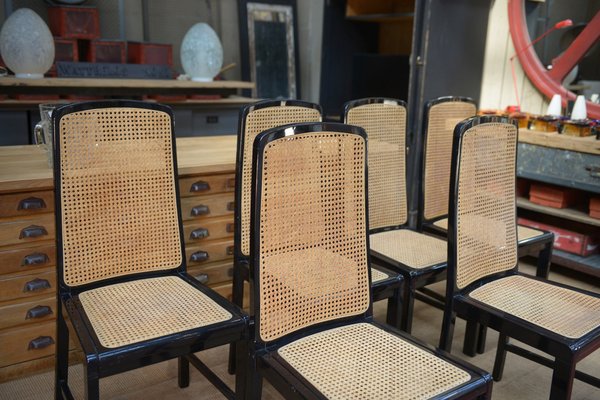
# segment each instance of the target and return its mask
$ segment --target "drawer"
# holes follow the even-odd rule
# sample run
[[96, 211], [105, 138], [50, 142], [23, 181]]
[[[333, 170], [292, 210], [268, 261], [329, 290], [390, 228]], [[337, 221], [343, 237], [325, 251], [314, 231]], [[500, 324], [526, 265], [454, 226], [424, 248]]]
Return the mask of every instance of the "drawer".
[[56, 263], [56, 247], [52, 244], [44, 244], [34, 247], [30, 245], [25, 247], [0, 251], [0, 274], [4, 274], [16, 272], [20, 272], [27, 273], [28, 270], [37, 269], [43, 267], [54, 266]]
[[45, 296], [39, 298], [25, 301], [21, 300], [14, 300], [9, 303], [4, 303], [0, 308], [0, 329], [10, 328], [9, 327], [30, 325], [44, 321], [53, 320], [56, 318], [56, 296]]
[[[220, 285], [211, 286], [212, 291], [213, 290], [226, 299], [231, 302], [232, 300], [232, 283], [218, 284]], [[243, 308], [247, 310], [249, 308], [249, 304], [250, 292], [249, 287], [250, 287], [248, 282], [244, 282]]]
[[233, 193], [223, 193], [225, 194], [210, 195], [198, 197], [191, 197], [181, 198], [182, 216], [183, 220], [193, 220], [202, 219], [208, 217], [214, 217], [228, 215], [233, 215], [234, 207], [234, 197]]
[[27, 327], [11, 329], [0, 332], [0, 367], [48, 356], [54, 354], [55, 349], [56, 325], [54, 321], [47, 322], [36, 324]]
[[225, 282], [230, 282], [233, 277], [233, 264], [231, 260], [215, 262], [205, 266], [198, 266], [187, 269], [189, 274], [204, 284], [209, 285], [213, 285]]
[[54, 214], [41, 214], [41, 215], [25, 217], [25, 218], [6, 220], [0, 222], [0, 246], [24, 243], [29, 243], [38, 241], [55, 239], [55, 227]]
[[184, 224], [184, 239], [187, 244], [192, 244], [209, 240], [227, 237], [231, 237], [233, 234], [233, 220], [230, 215], [218, 218], [208, 219], [204, 221], [193, 222], [189, 221]]
[[186, 197], [229, 192], [233, 192], [235, 189], [235, 174], [223, 174], [219, 175], [205, 175], [181, 178], [179, 180], [180, 197]]
[[56, 270], [53, 268], [49, 268], [34, 274], [11, 276], [4, 276], [0, 281], [0, 301], [4, 301], [19, 298], [24, 298], [55, 293], [56, 287]]
[[0, 195], [0, 218], [15, 216], [26, 215], [41, 213], [52, 213], [54, 209], [54, 191], [37, 191], [39, 192], [13, 193]]
[[227, 238], [225, 239], [209, 240], [197, 245], [187, 245], [185, 250], [186, 254], [187, 264], [190, 267], [203, 264], [206, 264], [210, 262], [232, 259], [233, 255], [233, 238]]

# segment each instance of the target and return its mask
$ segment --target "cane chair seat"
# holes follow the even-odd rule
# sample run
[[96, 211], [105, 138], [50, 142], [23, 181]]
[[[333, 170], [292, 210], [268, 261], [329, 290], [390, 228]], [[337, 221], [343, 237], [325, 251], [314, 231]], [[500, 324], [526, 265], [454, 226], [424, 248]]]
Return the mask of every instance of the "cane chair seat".
[[[517, 238], [521, 241], [530, 239], [542, 236], [546, 234], [545, 232], [535, 229], [519, 225], [517, 228]], [[447, 217], [442, 219], [438, 220], [433, 223], [435, 226], [440, 228], [446, 231], [448, 226], [448, 221]]]
[[430, 398], [456, 387], [468, 381], [471, 377], [466, 371], [420, 348], [398, 336], [394, 335], [367, 323], [354, 324], [317, 333], [300, 339], [282, 347], [278, 351], [280, 356], [329, 399], [419, 399]]
[[165, 276], [115, 284], [94, 289], [82, 293], [78, 296], [101, 345], [109, 349], [210, 325], [228, 320], [233, 316], [203, 293], [181, 279], [173, 276]]
[[370, 246], [371, 250], [411, 268], [416, 269], [427, 268], [437, 264], [446, 262], [447, 254], [447, 242], [430, 236], [406, 229], [401, 230], [385, 231], [370, 235]]
[[518, 275], [514, 275], [488, 283], [470, 292], [469, 296], [474, 299], [550, 331], [569, 338], [579, 338], [596, 328], [600, 323], [600, 298], [594, 297], [545, 282]]
[[382, 271], [379, 270], [371, 267], [371, 279], [373, 283], [382, 281], [391, 277], [387, 274]]

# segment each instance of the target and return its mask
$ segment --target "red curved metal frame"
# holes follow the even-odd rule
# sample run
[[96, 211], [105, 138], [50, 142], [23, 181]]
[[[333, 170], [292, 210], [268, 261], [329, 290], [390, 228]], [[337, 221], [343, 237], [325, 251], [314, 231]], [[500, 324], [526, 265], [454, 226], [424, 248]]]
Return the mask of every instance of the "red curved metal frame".
[[[534, 86], [549, 98], [558, 93], [563, 97], [563, 106], [565, 106], [567, 99], [574, 100], [577, 95], [562, 86], [562, 81], [566, 76], [579, 62], [590, 48], [600, 39], [600, 12], [597, 13], [573, 42], [566, 51], [552, 61], [552, 70], [547, 70], [541, 63], [533, 47], [527, 48], [531, 41], [527, 28], [524, 5], [524, 0], [509, 0], [508, 5], [509, 28], [517, 56], [526, 74]], [[600, 105], [586, 101], [588, 117], [600, 120]]]

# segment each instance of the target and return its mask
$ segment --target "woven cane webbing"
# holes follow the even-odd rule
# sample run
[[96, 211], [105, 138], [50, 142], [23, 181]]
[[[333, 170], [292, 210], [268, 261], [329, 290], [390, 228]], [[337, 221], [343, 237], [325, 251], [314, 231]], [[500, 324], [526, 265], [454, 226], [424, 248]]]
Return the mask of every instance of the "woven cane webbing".
[[471, 377], [468, 373], [407, 341], [369, 324], [359, 323], [329, 330], [305, 337], [280, 348], [278, 354], [329, 399], [359, 400], [368, 399], [428, 399], [458, 386], [468, 381]]
[[407, 220], [407, 201], [405, 173], [405, 141], [406, 111], [405, 107], [397, 104], [375, 103], [355, 107], [349, 110], [346, 120], [348, 124], [359, 126], [366, 130], [368, 141], [369, 223], [369, 229], [405, 224]]
[[412, 268], [419, 269], [426, 268], [446, 261], [447, 257], [447, 242], [430, 236], [406, 229], [402, 229], [370, 234], [370, 246], [372, 250]]
[[[533, 238], [544, 234], [544, 232], [538, 230], [523, 226], [517, 224], [517, 237], [519, 241]], [[447, 230], [448, 222], [447, 217], [436, 221], [432, 224], [440, 228]]]
[[594, 297], [544, 282], [518, 275], [508, 277], [493, 281], [471, 292], [469, 296], [479, 301], [548, 330], [569, 338], [579, 338], [600, 325], [600, 298]]
[[517, 128], [510, 124], [488, 123], [474, 126], [464, 134], [459, 163], [457, 214], [457, 287], [463, 288], [472, 282], [487, 275], [515, 267], [517, 260], [516, 216], [515, 201], [515, 163]]
[[371, 278], [372, 282], [377, 282], [382, 281], [390, 277], [389, 276], [389, 275], [377, 269], [373, 268], [371, 268]]
[[260, 216], [259, 280], [260, 336], [263, 341], [271, 341], [301, 328], [321, 322], [363, 313], [369, 308], [369, 287], [367, 266], [365, 195], [365, 141], [357, 135], [328, 132], [317, 132], [282, 138], [269, 143], [264, 151], [263, 175]]
[[172, 150], [171, 121], [167, 113], [150, 109], [124, 108], [104, 108], [67, 114], [61, 119], [59, 136], [61, 153], [60, 160], [62, 227], [64, 260], [63, 269], [65, 283], [71, 287], [127, 274], [176, 268], [182, 263]]
[[424, 219], [431, 219], [448, 214], [450, 176], [453, 135], [454, 129], [457, 123], [476, 114], [476, 107], [473, 103], [457, 101], [447, 101], [432, 106], [429, 110], [429, 116], [427, 124], [427, 135], [424, 154], [425, 162], [423, 178], [424, 192]]
[[322, 118], [318, 109], [298, 106], [281, 105], [281, 106], [268, 107], [252, 111], [247, 115], [245, 123], [244, 139], [244, 149], [242, 166], [241, 201], [241, 250], [243, 255], [249, 255], [250, 239], [251, 189], [252, 171], [252, 155], [254, 139], [259, 133], [275, 127], [292, 123], [313, 122], [320, 122]]
[[233, 316], [200, 291], [178, 277], [164, 277], [144, 279], [106, 286], [83, 292], [78, 296], [95, 332], [104, 347], [114, 348], [229, 320]]

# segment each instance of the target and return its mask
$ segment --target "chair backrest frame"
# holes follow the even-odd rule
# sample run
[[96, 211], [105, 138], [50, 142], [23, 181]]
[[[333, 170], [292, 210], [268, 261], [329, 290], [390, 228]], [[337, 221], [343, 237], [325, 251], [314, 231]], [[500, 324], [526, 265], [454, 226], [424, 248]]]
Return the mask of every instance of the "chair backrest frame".
[[[55, 190], [56, 247], [58, 283], [58, 294], [74, 294], [100, 286], [147, 277], [170, 275], [177, 273], [186, 273], [186, 262], [184, 244], [184, 237], [180, 202], [177, 168], [176, 144], [174, 131], [173, 114], [171, 108], [160, 104], [129, 100], [103, 100], [70, 104], [59, 107], [53, 111], [52, 118], [53, 134], [53, 155], [54, 163], [53, 167]], [[129, 110], [148, 110], [159, 115], [164, 113], [168, 117], [170, 151], [167, 155], [165, 163], [172, 162], [172, 173], [165, 177], [168, 181], [173, 183], [172, 191], [174, 203], [170, 203], [173, 208], [171, 216], [176, 215], [177, 232], [178, 250], [173, 249], [179, 259], [178, 265], [171, 267], [122, 274], [94, 280], [80, 284], [68, 284], [65, 280], [64, 265], [63, 211], [61, 206], [62, 202], [63, 189], [61, 165], [62, 157], [61, 139], [63, 134], [61, 124], [66, 117], [81, 113], [97, 110], [116, 109], [114, 108]]]
[[[370, 166], [369, 171], [370, 175], [369, 180], [370, 185], [369, 195], [371, 196], [369, 213], [371, 224], [378, 225], [374, 227], [369, 226], [369, 232], [372, 233], [403, 228], [409, 226], [409, 184], [408, 180], [409, 174], [408, 169], [407, 138], [407, 106], [405, 101], [397, 99], [380, 97], [372, 97], [353, 100], [344, 104], [344, 123], [352, 125], [360, 126], [352, 121], [350, 115], [352, 111], [356, 111], [360, 107], [367, 107], [379, 105], [383, 107], [390, 106], [397, 107], [402, 110], [403, 114], [402, 116], [404, 123], [399, 127], [401, 135], [403, 135], [399, 160], [401, 171], [399, 171], [401, 178], [400, 186], [403, 186], [404, 194], [404, 198], [400, 197], [402, 193], [396, 193], [391, 189], [389, 195], [396, 196], [401, 203], [393, 207], [397, 210], [402, 209], [399, 216], [378, 216], [375, 219], [373, 213], [382, 208], [385, 204], [390, 205], [382, 198], [375, 198], [381, 192], [374, 190], [375, 174], [379, 172], [372, 164], [375, 158], [373, 157], [374, 147], [376, 140], [373, 133], [363, 126], [361, 126], [366, 131], [369, 140], [368, 157]], [[387, 221], [391, 218], [396, 220], [392, 222], [374, 222], [377, 220], [382, 219]], [[381, 194], [385, 197], [385, 192]]]
[[[505, 117], [495, 116], [476, 116], [463, 121], [456, 126], [454, 133], [451, 168], [448, 226], [448, 257], [446, 297], [450, 299], [457, 294], [469, 292], [475, 288], [495, 279], [517, 273], [518, 265], [516, 227], [516, 198], [514, 194], [514, 187], [516, 180], [516, 167], [518, 126], [516, 121]], [[494, 271], [459, 285], [457, 279], [459, 265], [459, 234], [458, 230], [459, 218], [459, 196], [462, 189], [460, 183], [463, 151], [467, 135], [477, 135], [473, 130], [485, 124], [502, 124], [510, 130], [514, 127], [514, 137], [506, 139], [506, 145], [511, 153], [512, 171], [511, 178], [506, 173], [504, 178], [512, 180], [513, 190], [512, 198], [508, 200], [512, 205], [504, 210], [513, 215], [507, 219], [510, 225], [505, 228], [514, 233], [512, 239], [505, 242], [509, 246], [508, 251], [512, 253], [514, 261], [500, 270]]]
[[[475, 116], [477, 108], [477, 103], [472, 98], [459, 96], [445, 96], [430, 100], [424, 105], [423, 118], [423, 131], [417, 149], [414, 153], [416, 157], [421, 157], [416, 163], [417, 167], [415, 180], [418, 184], [418, 196], [417, 203], [418, 207], [417, 224], [420, 229], [424, 224], [447, 217], [447, 199], [449, 195], [450, 182], [442, 188], [447, 190], [448, 195], [444, 203], [444, 212], [430, 217], [426, 217], [427, 185], [426, 176], [429, 165], [427, 155], [428, 142], [431, 138], [430, 123], [432, 108], [442, 105], [458, 103], [462, 105], [473, 105], [474, 111], [471, 115], [467, 115], [459, 119], [462, 120]], [[454, 126], [449, 131], [449, 145], [447, 149], [447, 163], [449, 168], [451, 163], [452, 151], [452, 139], [454, 135]]]
[[[252, 149], [254, 138], [249, 141], [247, 136], [248, 120], [249, 115], [262, 110], [271, 109], [275, 107], [296, 107], [305, 108], [307, 112], [312, 113], [312, 109], [319, 115], [319, 121], [305, 121], [308, 122], [320, 122], [322, 118], [322, 109], [320, 105], [304, 101], [287, 99], [288, 100], [263, 100], [246, 106], [240, 109], [237, 140], [236, 161], [235, 197], [234, 222], [234, 257], [237, 262], [244, 262], [246, 263], [250, 261], [250, 255], [245, 252], [243, 242], [249, 244], [250, 231], [249, 226], [250, 215], [244, 216], [244, 210], [249, 210], [251, 206], [244, 203], [250, 203], [250, 191], [252, 171], [247, 172], [245, 169], [249, 164], [251, 169], [253, 169], [252, 151], [247, 151], [248, 147]], [[303, 121], [286, 121], [283, 125]], [[251, 159], [245, 159], [249, 154]], [[277, 127], [271, 125], [269, 129]], [[248, 182], [243, 181], [245, 176]], [[244, 227], [249, 228], [244, 232]]]
[[[372, 320], [372, 294], [370, 288], [371, 277], [369, 248], [367, 204], [368, 198], [367, 188], [366, 135], [362, 128], [336, 123], [307, 123], [303, 124], [292, 124], [276, 128], [263, 132], [256, 137], [253, 150], [252, 202], [251, 237], [251, 279], [253, 283], [254, 313], [254, 341], [258, 348], [264, 348], [268, 346], [277, 346], [287, 343], [312, 332], [350, 322]], [[278, 140], [293, 137], [301, 140], [311, 134], [342, 134], [346, 136], [357, 136], [364, 144], [364, 154], [361, 162], [364, 166], [362, 192], [363, 210], [361, 218], [359, 209], [352, 209], [358, 214], [357, 219], [363, 218], [364, 229], [360, 251], [366, 263], [362, 266], [366, 269], [363, 276], [367, 276], [367, 281], [359, 282], [364, 291], [368, 292], [364, 306], [364, 311], [348, 315], [338, 316], [294, 328], [281, 334], [277, 334], [274, 338], [265, 340], [261, 335], [261, 329], [262, 313], [264, 306], [260, 304], [262, 287], [261, 276], [261, 235], [262, 230], [261, 221], [261, 213], [263, 209], [263, 202], [262, 193], [265, 183], [265, 177], [263, 167], [265, 156], [265, 149]], [[289, 182], [288, 185], [295, 185], [295, 182]], [[354, 174], [361, 173], [354, 170]]]

